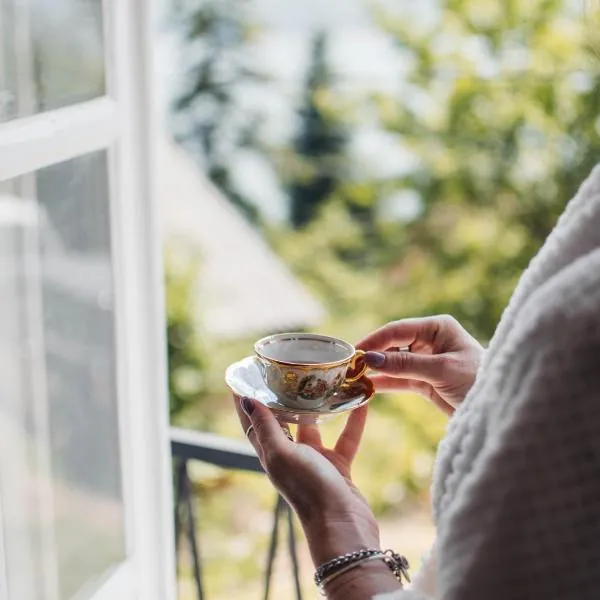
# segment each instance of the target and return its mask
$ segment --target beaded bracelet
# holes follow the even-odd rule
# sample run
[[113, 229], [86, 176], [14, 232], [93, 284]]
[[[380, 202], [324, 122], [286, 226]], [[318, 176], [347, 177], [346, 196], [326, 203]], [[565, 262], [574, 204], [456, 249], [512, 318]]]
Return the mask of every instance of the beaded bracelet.
[[385, 551], [370, 549], [363, 549], [334, 558], [318, 567], [314, 577], [316, 585], [323, 590], [325, 585], [344, 573], [366, 562], [374, 560], [382, 560], [390, 569], [400, 583], [402, 584], [403, 578], [408, 582], [411, 582], [408, 574], [409, 564], [406, 558], [390, 550]]

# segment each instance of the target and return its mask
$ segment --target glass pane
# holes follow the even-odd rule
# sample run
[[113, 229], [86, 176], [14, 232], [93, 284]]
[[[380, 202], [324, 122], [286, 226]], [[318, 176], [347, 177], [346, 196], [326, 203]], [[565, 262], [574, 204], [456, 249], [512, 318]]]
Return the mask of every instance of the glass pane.
[[16, 91], [15, 71], [17, 58], [15, 54], [14, 29], [15, 21], [13, 8], [11, 0], [0, 0], [0, 122], [14, 118], [17, 114]]
[[100, 0], [0, 0], [0, 121], [27, 116], [37, 112], [59, 108], [98, 97], [105, 93], [105, 75], [102, 4]]
[[[107, 166], [105, 153], [96, 153], [48, 168], [0, 188], [0, 215], [15, 213], [0, 228], [0, 258], [8, 274], [0, 289], [0, 304], [10, 310], [11, 328], [0, 328], [0, 353], [19, 357], [11, 362], [12, 379], [0, 378], [0, 399], [0, 423], [22, 428], [16, 439], [24, 457], [5, 457], [0, 466], [3, 475], [19, 461], [20, 481], [30, 480], [38, 502], [26, 507], [15, 502], [19, 497], [9, 479], [9, 490], [0, 487], [7, 538], [7, 548], [10, 600], [27, 597], [16, 593], [24, 571], [46, 570], [46, 587], [48, 569], [56, 571], [59, 600], [67, 600], [84, 586], [91, 583], [124, 558], [124, 535], [116, 380], [115, 318], [112, 300], [113, 294]], [[10, 565], [10, 557], [21, 556], [23, 533], [31, 537], [29, 564]], [[36, 563], [36, 548], [46, 551]]]
[[29, 286], [31, 280], [28, 274], [36, 263], [32, 254], [27, 258], [25, 250], [37, 236], [36, 220], [37, 210], [31, 202], [24, 199], [19, 192], [19, 181], [0, 182], [0, 313], [2, 317], [0, 321], [0, 503], [2, 507], [2, 528], [9, 599], [20, 598], [31, 600], [42, 597], [42, 517], [39, 507], [42, 501], [40, 493], [42, 485], [36, 465], [31, 460], [35, 455], [35, 435], [32, 414], [34, 391], [39, 378], [40, 368], [34, 369], [33, 351], [26, 349], [33, 338], [33, 323], [25, 323], [32, 305], [33, 295]]
[[105, 90], [104, 57], [102, 10], [102, 0], [30, 0], [32, 6], [31, 23], [35, 85], [38, 111], [48, 110], [91, 99], [103, 95]]

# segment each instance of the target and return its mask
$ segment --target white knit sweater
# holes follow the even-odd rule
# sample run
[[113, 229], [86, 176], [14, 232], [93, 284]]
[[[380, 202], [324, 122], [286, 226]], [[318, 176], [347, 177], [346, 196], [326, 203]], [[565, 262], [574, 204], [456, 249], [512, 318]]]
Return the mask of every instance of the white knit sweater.
[[557, 226], [523, 276], [491, 342], [471, 392], [449, 423], [447, 435], [439, 449], [434, 477], [433, 501], [438, 541], [409, 590], [377, 598], [383, 600], [600, 600], [600, 168], [599, 164], [566, 209]]

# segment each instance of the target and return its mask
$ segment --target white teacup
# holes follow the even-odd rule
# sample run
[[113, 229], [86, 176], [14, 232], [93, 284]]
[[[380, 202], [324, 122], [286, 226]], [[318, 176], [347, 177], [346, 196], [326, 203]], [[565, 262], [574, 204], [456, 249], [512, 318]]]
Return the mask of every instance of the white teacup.
[[282, 403], [293, 408], [308, 409], [316, 409], [324, 405], [328, 398], [338, 391], [343, 384], [356, 381], [366, 373], [367, 367], [363, 359], [364, 352], [355, 349], [353, 345], [340, 339], [321, 335], [302, 333], [285, 333], [269, 336], [258, 341], [255, 345], [255, 351], [266, 384]]

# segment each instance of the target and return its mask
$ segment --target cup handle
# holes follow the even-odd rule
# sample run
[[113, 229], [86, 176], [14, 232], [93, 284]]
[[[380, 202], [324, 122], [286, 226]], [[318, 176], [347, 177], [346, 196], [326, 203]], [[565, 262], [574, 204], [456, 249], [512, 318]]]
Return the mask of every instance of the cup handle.
[[367, 371], [368, 367], [364, 359], [365, 352], [361, 350], [356, 350], [354, 355], [351, 360], [349, 368], [346, 375], [345, 383], [353, 383], [359, 380]]

